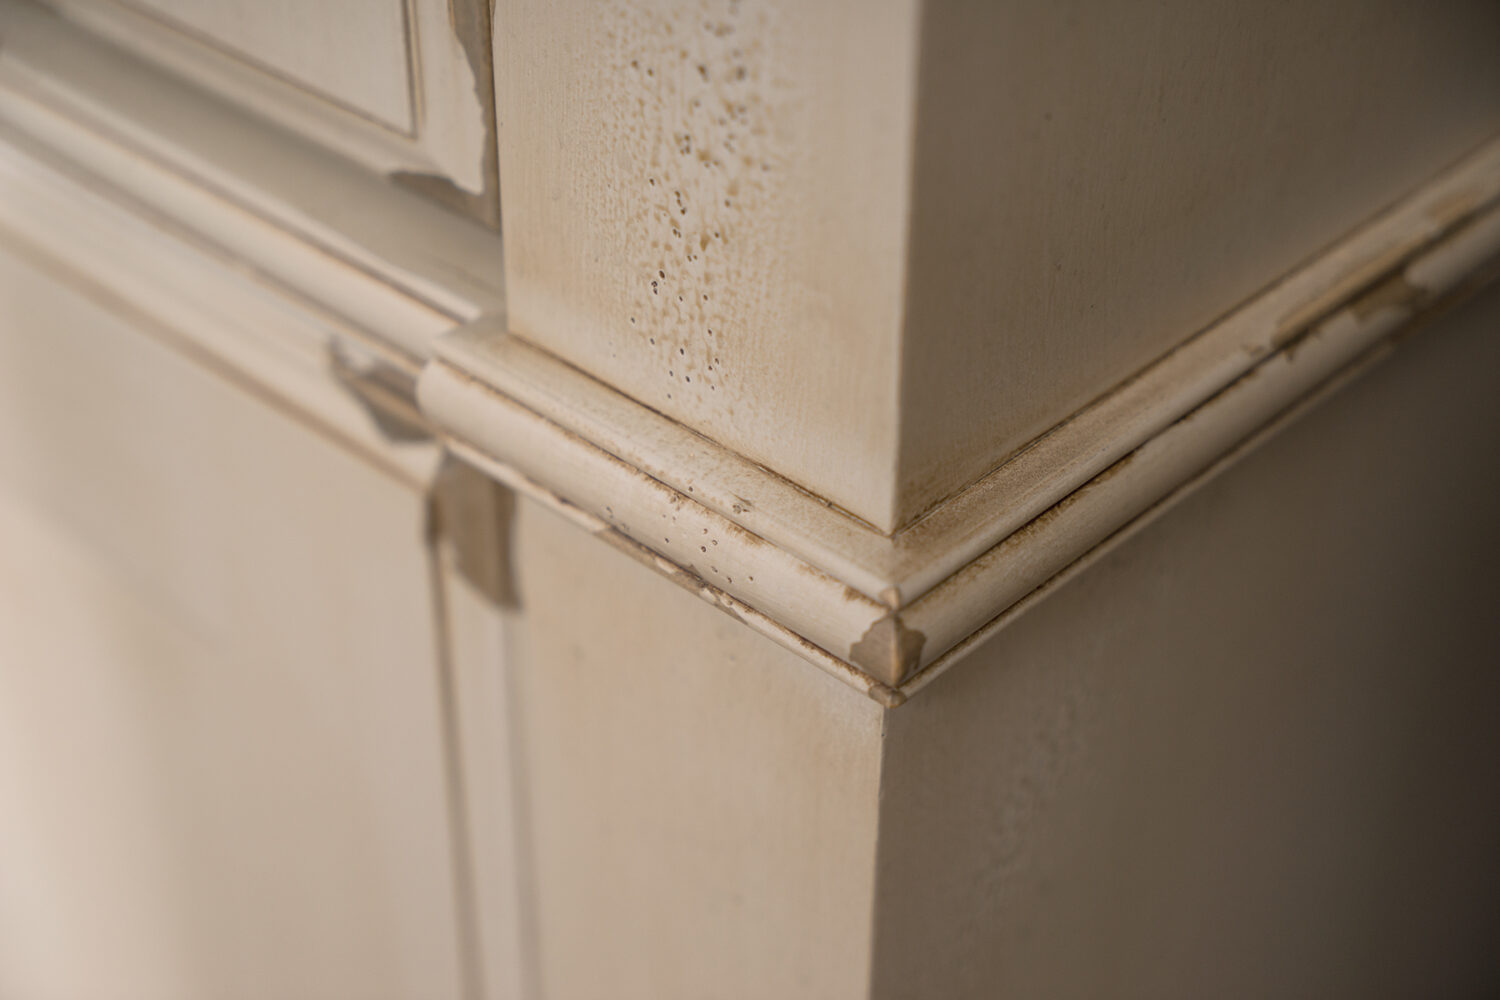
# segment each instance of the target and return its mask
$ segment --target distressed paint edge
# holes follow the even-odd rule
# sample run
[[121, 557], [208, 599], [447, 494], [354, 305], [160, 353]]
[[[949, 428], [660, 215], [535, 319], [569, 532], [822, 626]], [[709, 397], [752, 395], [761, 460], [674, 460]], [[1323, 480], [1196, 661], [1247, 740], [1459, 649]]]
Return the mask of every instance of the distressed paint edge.
[[[1464, 286], [1500, 249], [1500, 207], [1480, 210], [1452, 220], [1408, 253], [1383, 257], [1384, 269], [1366, 268], [1339, 285], [1339, 297], [1277, 329], [1277, 343], [1256, 354], [1248, 370], [1048, 507], [912, 602], [900, 604], [890, 590], [873, 600], [768, 539], [739, 528], [733, 518], [664, 482], [525, 406], [460, 367], [463, 352], [431, 362], [418, 385], [422, 409], [454, 448], [495, 473], [523, 483], [596, 533], [640, 551], [640, 559], [891, 708], [961, 659], [967, 650], [1044, 595], [1083, 559], [1197, 478], [1243, 452], [1239, 446], [1314, 396], [1367, 354], [1420, 319], [1427, 307]], [[724, 565], [762, 573], [754, 588], [728, 580], [705, 581], [696, 566], [629, 521], [661, 511], [663, 504], [722, 531]], [[598, 483], [609, 475], [619, 488], [613, 504], [603, 504]], [[829, 615], [828, 610], [853, 601], [857, 615]], [[556, 459], [564, 449], [573, 452], [567, 463]]]
[[775, 473], [629, 397], [571, 364], [507, 331], [499, 318], [484, 318], [439, 337], [432, 346], [435, 358], [656, 479], [683, 493], [758, 536], [762, 537], [872, 598], [889, 605], [890, 574], [881, 570], [880, 555], [888, 540], [865, 523], [817, 498]]
[[472, 324], [440, 338], [433, 351], [444, 361], [682, 492], [694, 487], [694, 499], [892, 609], [906, 609], [1137, 448], [1275, 354], [1287, 340], [1391, 268], [1440, 241], [1500, 196], [1500, 139], [1487, 144], [1243, 304], [1036, 441], [1005, 464], [894, 535], [888, 536], [762, 467], [640, 403], [505, 330], [500, 321]]
[[[390, 121], [209, 36], [165, 14], [129, 5], [56, 0], [52, 18], [65, 21], [70, 29], [94, 35], [112, 47], [190, 81], [192, 85], [321, 144], [491, 228], [498, 227], [499, 191], [495, 162], [493, 91], [487, 57], [480, 66], [475, 59], [488, 53], [488, 0], [402, 0], [404, 68], [407, 73], [405, 122]], [[466, 87], [461, 75], [445, 72], [442, 59], [460, 51], [472, 85]], [[465, 43], [474, 36], [481, 40], [481, 45]]]
[[1295, 403], [1269, 424], [1256, 431], [1209, 466], [1153, 504], [989, 620], [934, 660], [905, 679], [896, 689], [909, 698], [916, 695], [981, 646], [989, 639], [1167, 513], [1175, 506], [1333, 396], [1390, 357], [1394, 350], [1391, 338], [1378, 344], [1350, 366], [1335, 374], [1311, 394]]
[[[408, 39], [408, 55], [412, 65], [413, 112], [418, 133], [416, 142], [434, 142], [434, 137], [426, 134], [435, 125], [440, 131], [463, 136], [462, 150], [454, 150], [444, 157], [435, 157], [432, 165], [440, 170], [401, 168], [387, 172], [392, 182], [449, 207], [497, 231], [500, 224], [497, 125], [491, 39], [493, 17], [489, 0], [448, 0], [444, 5], [430, 0], [417, 0], [407, 14], [412, 24]], [[472, 94], [465, 94], [462, 80], [448, 81], [431, 67], [442, 65], [445, 53], [437, 50], [447, 43], [459, 52], [470, 77]], [[477, 186], [466, 185], [460, 175], [468, 164], [460, 163], [458, 157], [473, 159]], [[477, 132], [463, 126], [464, 116], [477, 118]]]
[[516, 467], [462, 441], [449, 438], [448, 445], [451, 453], [519, 494], [538, 503], [668, 579], [841, 682], [890, 709], [906, 701], [904, 693], [868, 675], [814, 643], [780, 621], [765, 614], [626, 535], [568, 499], [519, 471]]
[[[430, 422], [440, 428], [451, 448], [486, 458], [487, 468], [505, 467], [566, 501], [595, 522], [664, 559], [663, 571], [682, 574], [786, 626], [792, 632], [824, 651], [851, 650], [891, 609], [699, 502], [692, 485], [680, 491], [502, 394], [458, 368], [437, 359], [426, 368], [418, 383], [419, 404]], [[875, 681], [887, 678], [873, 671]]]

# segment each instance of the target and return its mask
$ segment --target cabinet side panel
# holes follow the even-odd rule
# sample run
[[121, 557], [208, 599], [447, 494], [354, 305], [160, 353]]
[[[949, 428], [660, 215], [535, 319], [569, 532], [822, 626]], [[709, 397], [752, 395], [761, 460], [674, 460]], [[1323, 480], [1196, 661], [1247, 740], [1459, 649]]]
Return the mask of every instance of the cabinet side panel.
[[517, 520], [515, 572], [529, 638], [517, 668], [518, 738], [534, 892], [538, 996], [619, 998], [776, 997], [827, 1000], [865, 996], [868, 972], [879, 737], [882, 709], [586, 531], [525, 500]]
[[1173, 0], [1147, 7], [1068, 0], [1046, 4], [929, 0], [923, 7], [902, 393], [900, 513], [905, 520], [994, 468], [1007, 456], [1500, 131], [1500, 7], [1486, 0], [1459, 0], [1433, 8], [1397, 0], [1343, 0], [1314, 4]]
[[1500, 290], [1401, 343], [1393, 358], [1322, 404], [1096, 562], [890, 716], [883, 776], [874, 997], [1035, 996], [1384, 996], [1489, 994], [1500, 981], [1492, 937], [1500, 890], [1493, 852], [1500, 839], [1499, 642], [1495, 635], [1500, 457]]

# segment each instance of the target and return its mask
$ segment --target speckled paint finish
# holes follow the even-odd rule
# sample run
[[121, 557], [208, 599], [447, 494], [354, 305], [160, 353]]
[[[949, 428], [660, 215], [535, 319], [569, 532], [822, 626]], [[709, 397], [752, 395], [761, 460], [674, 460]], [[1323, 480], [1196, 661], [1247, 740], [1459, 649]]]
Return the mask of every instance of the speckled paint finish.
[[787, 4], [758, 0], [679, 3], [627, 0], [605, 5], [507, 0], [497, 10], [502, 175], [505, 179], [508, 317], [512, 331], [879, 526], [889, 520], [893, 474], [900, 301], [915, 14], [909, 3], [869, 11], [854, 3]]

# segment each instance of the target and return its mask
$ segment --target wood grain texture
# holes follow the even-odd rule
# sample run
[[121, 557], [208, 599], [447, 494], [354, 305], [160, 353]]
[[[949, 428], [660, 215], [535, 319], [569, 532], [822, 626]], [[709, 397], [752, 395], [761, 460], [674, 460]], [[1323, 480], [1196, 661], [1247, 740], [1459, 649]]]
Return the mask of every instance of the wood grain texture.
[[510, 329], [636, 398], [880, 526], [889, 524], [896, 436], [902, 258], [915, 49], [912, 4], [718, 2], [710, 4], [625, 0], [608, 4], [507, 0], [497, 7], [496, 65], [506, 206], [507, 285]]

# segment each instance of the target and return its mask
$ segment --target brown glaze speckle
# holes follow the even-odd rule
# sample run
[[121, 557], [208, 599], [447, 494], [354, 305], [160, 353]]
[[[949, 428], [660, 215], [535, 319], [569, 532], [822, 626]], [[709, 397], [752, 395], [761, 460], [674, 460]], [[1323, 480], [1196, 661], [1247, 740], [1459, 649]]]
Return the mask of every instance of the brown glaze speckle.
[[634, 0], [617, 0], [605, 34], [620, 92], [634, 96], [625, 114], [610, 115], [609, 145], [621, 154], [608, 164], [620, 189], [640, 191], [640, 198], [617, 207], [625, 226], [624, 252], [639, 278], [630, 290], [629, 331], [641, 349], [657, 357], [663, 377], [659, 400], [676, 400], [675, 413], [708, 405], [703, 396], [733, 391], [734, 373], [706, 348], [705, 337], [734, 342], [736, 317], [756, 314], [753, 304], [767, 293], [761, 275], [742, 273], [742, 260], [771, 252], [779, 243], [780, 166], [787, 155], [775, 124], [787, 106], [786, 74], [778, 71], [777, 20], [768, 4], [721, 0], [703, 0], [666, 7]]

